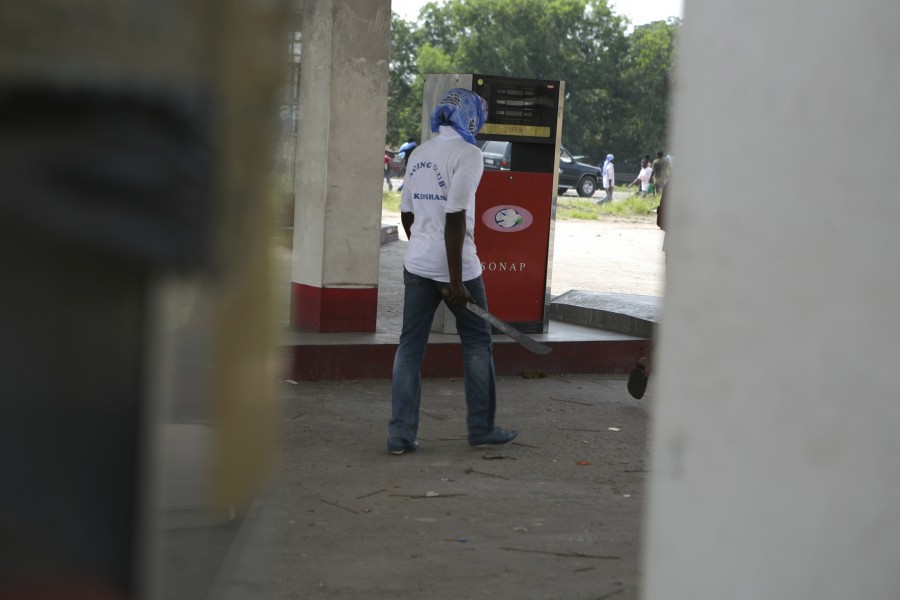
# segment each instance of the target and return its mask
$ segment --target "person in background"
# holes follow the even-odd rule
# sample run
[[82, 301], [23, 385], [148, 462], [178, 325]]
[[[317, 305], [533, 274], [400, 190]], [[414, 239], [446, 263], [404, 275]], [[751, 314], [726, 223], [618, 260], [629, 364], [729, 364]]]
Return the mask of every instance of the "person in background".
[[[404, 160], [405, 169], [407, 166], [408, 168], [409, 158], [413, 151], [418, 145], [413, 137], [409, 137], [405, 143], [398, 148], [398, 153]], [[404, 186], [405, 179], [398, 188], [398, 191], [402, 191]]]
[[615, 183], [614, 156], [613, 154], [607, 154], [606, 159], [602, 167], [601, 172], [602, 183], [603, 187], [606, 192], [606, 199], [598, 201], [598, 204], [612, 202]]
[[652, 174], [652, 170], [649, 163], [649, 159], [646, 157], [642, 160], [641, 169], [637, 177], [628, 185], [631, 186], [640, 183], [640, 196], [645, 197], [648, 195], [650, 186], [650, 181]]
[[[637, 361], [630, 373], [627, 383], [627, 389], [634, 399], [641, 399], [645, 393], [651, 372], [651, 368], [653, 363], [654, 347], [654, 342], [651, 343], [646, 354]], [[664, 213], [665, 199], [670, 186], [666, 183], [663, 187], [659, 205], [657, 209], [657, 226], [664, 231], [663, 250], [665, 253], [665, 218]]]
[[664, 187], [668, 176], [668, 162], [664, 155], [662, 150], [657, 150], [656, 157], [652, 164], [652, 175], [651, 182], [654, 186], [653, 190], [654, 196], [656, 192], [662, 193]]
[[392, 190], [392, 182], [390, 177], [391, 173], [391, 165], [392, 159], [390, 155], [385, 151], [384, 160], [384, 178], [389, 190]]
[[404, 159], [405, 165], [408, 165], [409, 157], [413, 150], [417, 147], [417, 143], [413, 137], [409, 137], [405, 143], [398, 148], [398, 154]]
[[474, 240], [475, 212], [475, 192], [483, 173], [483, 157], [474, 137], [487, 119], [487, 105], [479, 95], [463, 88], [453, 88], [444, 95], [431, 115], [431, 130], [439, 134], [420, 145], [409, 164], [401, 200], [401, 221], [409, 240], [404, 260], [404, 278], [405, 290], [402, 329], [394, 361], [392, 384], [392, 412], [389, 424], [388, 451], [397, 456], [419, 448], [417, 439], [421, 396], [421, 369], [435, 311], [443, 300], [454, 315], [462, 345], [467, 416], [468, 444], [474, 447], [507, 443], [516, 437], [517, 431], [506, 431], [495, 425], [496, 389], [490, 324], [465, 308], [469, 301], [487, 309], [487, 300]]

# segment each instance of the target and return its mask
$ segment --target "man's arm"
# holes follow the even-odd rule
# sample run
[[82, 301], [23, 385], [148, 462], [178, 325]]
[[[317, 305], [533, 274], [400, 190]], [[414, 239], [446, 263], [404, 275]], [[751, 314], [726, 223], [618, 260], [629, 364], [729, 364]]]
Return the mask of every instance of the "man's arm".
[[462, 253], [466, 232], [466, 210], [446, 214], [444, 238], [450, 278], [450, 296], [449, 300], [453, 305], [464, 308], [471, 297], [463, 283], [462, 276]]
[[407, 240], [411, 239], [411, 229], [414, 222], [414, 213], [410, 212], [401, 212], [401, 222], [407, 236]]

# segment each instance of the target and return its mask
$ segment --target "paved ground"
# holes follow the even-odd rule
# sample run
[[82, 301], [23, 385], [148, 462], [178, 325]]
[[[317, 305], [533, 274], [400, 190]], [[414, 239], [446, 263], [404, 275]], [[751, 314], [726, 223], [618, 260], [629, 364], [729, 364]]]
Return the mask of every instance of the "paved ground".
[[465, 442], [463, 382], [431, 379], [425, 382], [419, 452], [397, 457], [385, 452], [386, 424], [390, 412], [388, 381], [335, 382], [286, 386], [283, 395], [283, 429], [278, 483], [265, 502], [271, 529], [276, 533], [271, 584], [263, 586], [277, 598], [476, 598], [633, 599], [638, 597], [640, 528], [646, 466], [647, 398], [635, 402], [624, 389], [624, 380], [581, 376], [546, 379], [500, 378], [498, 423], [522, 432], [514, 444], [494, 449], [470, 449]]
[[664, 256], [662, 250], [664, 233], [655, 225], [655, 219], [639, 220], [618, 220], [611, 219], [600, 221], [558, 221], [555, 228], [551, 284], [551, 294], [556, 296], [573, 289], [664, 297]]

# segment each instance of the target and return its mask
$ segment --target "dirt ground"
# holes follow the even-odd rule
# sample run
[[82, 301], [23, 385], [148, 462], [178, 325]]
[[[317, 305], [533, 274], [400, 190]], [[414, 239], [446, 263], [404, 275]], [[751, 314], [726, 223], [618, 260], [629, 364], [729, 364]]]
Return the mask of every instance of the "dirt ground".
[[638, 599], [641, 513], [644, 499], [648, 397], [636, 402], [626, 393], [624, 380], [587, 376], [538, 379], [499, 378], [498, 424], [521, 431], [514, 444], [492, 449], [470, 449], [465, 441], [464, 397], [461, 380], [425, 380], [419, 452], [395, 457], [386, 452], [386, 425], [390, 411], [390, 389], [388, 381], [307, 383], [285, 390], [281, 452], [280, 483], [271, 500], [279, 532], [275, 598], [395, 599], [400, 598], [458, 599], [477, 598], [558, 599]]

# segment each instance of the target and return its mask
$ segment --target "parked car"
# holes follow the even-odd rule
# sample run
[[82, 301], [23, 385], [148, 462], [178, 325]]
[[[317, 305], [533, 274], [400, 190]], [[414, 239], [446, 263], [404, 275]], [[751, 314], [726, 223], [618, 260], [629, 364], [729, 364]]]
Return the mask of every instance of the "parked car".
[[511, 150], [512, 146], [511, 142], [499, 141], [487, 141], [482, 144], [481, 148], [483, 156], [485, 170], [510, 170], [511, 166]]
[[569, 189], [575, 189], [580, 197], [592, 197], [599, 187], [598, 183], [599, 171], [597, 166], [579, 162], [566, 148], [560, 148], [560, 154], [558, 184], [558, 194], [562, 195]]
[[[582, 197], [591, 197], [599, 187], [598, 182], [599, 172], [596, 166], [580, 162], [566, 148], [561, 148], [560, 153], [558, 187], [558, 193], [562, 196], [568, 189], [573, 189]], [[485, 170], [510, 170], [514, 167], [511, 162], [512, 142], [489, 140], [481, 143]]]

